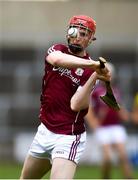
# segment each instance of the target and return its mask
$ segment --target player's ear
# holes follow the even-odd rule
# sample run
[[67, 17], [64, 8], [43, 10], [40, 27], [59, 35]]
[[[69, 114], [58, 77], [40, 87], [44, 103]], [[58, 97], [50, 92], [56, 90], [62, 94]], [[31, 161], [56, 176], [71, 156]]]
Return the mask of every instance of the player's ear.
[[94, 41], [98, 39], [95, 37], [92, 38], [93, 42]]

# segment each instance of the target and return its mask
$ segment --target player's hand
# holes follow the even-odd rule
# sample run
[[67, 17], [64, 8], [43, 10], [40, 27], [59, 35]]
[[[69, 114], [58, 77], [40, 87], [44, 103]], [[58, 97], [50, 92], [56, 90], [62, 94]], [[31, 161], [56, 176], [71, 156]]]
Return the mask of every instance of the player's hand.
[[101, 72], [97, 72], [99, 73], [96, 72], [97, 75], [97, 79], [104, 81], [111, 81], [111, 76], [110, 72], [105, 73]]
[[[98, 74], [102, 74], [101, 73], [104, 75], [109, 73], [109, 71], [107, 67], [106, 66], [106, 61], [103, 57], [102, 61], [100, 58], [102, 58], [101, 56], [98, 61], [95, 61], [91, 59], [92, 63], [91, 68], [95, 70]], [[103, 62], [102, 64], [101, 66], [101, 62]]]

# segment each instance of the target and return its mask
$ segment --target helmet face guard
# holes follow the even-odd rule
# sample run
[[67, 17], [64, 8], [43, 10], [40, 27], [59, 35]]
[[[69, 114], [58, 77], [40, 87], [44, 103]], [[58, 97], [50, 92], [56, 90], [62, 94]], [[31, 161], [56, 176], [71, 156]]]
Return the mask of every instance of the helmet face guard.
[[[96, 22], [91, 18], [87, 16], [81, 15], [77, 16], [74, 16], [70, 19], [68, 29], [68, 36], [71, 37], [77, 37], [77, 31], [75, 35], [75, 28], [77, 27], [79, 29], [85, 29], [87, 33], [88, 30], [91, 34], [91, 36], [95, 34], [96, 26]], [[70, 44], [70, 40], [69, 39], [71, 38], [68, 38], [68, 44], [70, 49], [73, 53], [77, 53], [82, 51], [83, 49], [82, 47], [78, 45]], [[74, 33], [70, 34], [70, 29], [71, 31], [74, 27]], [[91, 39], [90, 37], [90, 43], [91, 41], [92, 40], [96, 40], [96, 38], [94, 37]]]

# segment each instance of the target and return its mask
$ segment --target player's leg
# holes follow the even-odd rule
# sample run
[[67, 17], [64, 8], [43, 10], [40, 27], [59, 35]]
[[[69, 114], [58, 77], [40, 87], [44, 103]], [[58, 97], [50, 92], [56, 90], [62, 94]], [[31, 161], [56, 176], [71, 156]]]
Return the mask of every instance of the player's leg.
[[132, 178], [133, 177], [132, 168], [128, 159], [128, 156], [125, 148], [125, 144], [121, 143], [117, 143], [114, 145], [118, 153], [119, 157], [122, 170], [125, 178]]
[[38, 179], [42, 178], [45, 173], [48, 172], [51, 167], [50, 161], [49, 159], [51, 158], [50, 151], [51, 153], [52, 149], [48, 148], [53, 146], [50, 144], [49, 144], [48, 140], [51, 139], [51, 135], [50, 137], [47, 129], [43, 124], [39, 124], [41, 125], [39, 126], [36, 134], [31, 145], [24, 163], [23, 169], [21, 173], [21, 179]]
[[128, 158], [127, 153], [125, 147], [125, 143], [127, 138], [127, 134], [126, 133], [125, 128], [119, 125], [117, 126], [115, 126], [114, 129], [114, 146], [117, 151], [119, 156], [120, 162], [125, 178], [131, 178], [132, 176], [132, 172], [130, 164]]
[[81, 156], [84, 151], [86, 143], [86, 132], [83, 133], [79, 135], [58, 135], [57, 141], [56, 142], [55, 147], [52, 152], [52, 164], [51, 175], [51, 179], [73, 179], [74, 174], [76, 169], [76, 167], [79, 161]]
[[110, 178], [111, 168], [111, 153], [110, 155], [111, 149], [111, 145], [109, 144], [103, 144], [101, 148], [102, 148], [102, 154], [103, 152], [102, 156], [103, 154], [102, 167], [102, 179], [109, 179]]
[[50, 180], [51, 179], [73, 179], [75, 172], [76, 168], [76, 164], [72, 161], [62, 158], [55, 158], [53, 161], [51, 172]]
[[20, 179], [38, 179], [42, 178], [45, 174], [46, 173], [50, 170], [51, 166], [51, 164], [49, 160], [47, 159], [41, 159], [34, 157], [30, 155], [28, 155], [24, 163], [23, 169], [22, 170]]
[[110, 127], [106, 127], [106, 126], [104, 127], [100, 127], [96, 130], [95, 134], [98, 142], [101, 148], [102, 154], [102, 160], [101, 175], [102, 177], [100, 178], [104, 179], [108, 179], [110, 178], [111, 164], [111, 147], [112, 139], [111, 132], [112, 132]]

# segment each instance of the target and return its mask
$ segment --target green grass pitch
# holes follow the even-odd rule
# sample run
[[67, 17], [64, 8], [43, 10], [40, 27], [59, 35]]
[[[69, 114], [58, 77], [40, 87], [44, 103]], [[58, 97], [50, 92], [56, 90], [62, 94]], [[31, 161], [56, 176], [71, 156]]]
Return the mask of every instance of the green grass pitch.
[[[22, 167], [23, 166], [18, 164], [12, 163], [3, 163], [1, 164], [0, 165], [0, 179], [19, 179], [20, 174]], [[95, 166], [86, 166], [82, 165], [84, 166], [78, 166], [76, 173], [74, 178], [77, 179], [99, 179], [101, 174], [100, 173], [100, 168]], [[111, 177], [113, 179], [122, 179], [123, 177], [121, 171], [118, 167], [114, 167], [112, 168]], [[138, 167], [135, 167], [134, 170], [134, 178], [137, 179], [138, 179]], [[47, 179], [49, 177], [49, 173], [48, 175], [44, 176], [44, 179]]]

